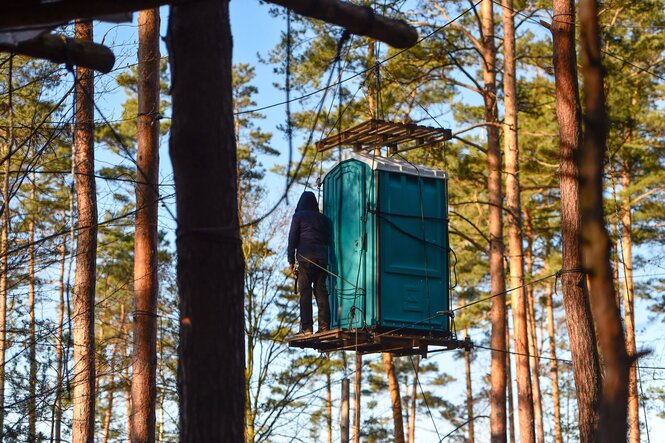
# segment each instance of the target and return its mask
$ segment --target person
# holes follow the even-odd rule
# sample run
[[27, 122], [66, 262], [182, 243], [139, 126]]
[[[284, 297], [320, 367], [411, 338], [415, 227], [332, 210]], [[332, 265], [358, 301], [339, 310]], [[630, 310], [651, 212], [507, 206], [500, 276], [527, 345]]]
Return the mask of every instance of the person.
[[[300, 296], [301, 334], [309, 334], [313, 333], [312, 290], [314, 294], [318, 309], [318, 324], [319, 332], [328, 330], [330, 322], [330, 313], [328, 293], [326, 286], [328, 258], [328, 250], [331, 234], [331, 224], [328, 218], [320, 212], [314, 192], [306, 191], [301, 195], [292, 219], [288, 240], [287, 256], [291, 273], [296, 275]], [[298, 272], [293, 271], [296, 259], [298, 263]]]

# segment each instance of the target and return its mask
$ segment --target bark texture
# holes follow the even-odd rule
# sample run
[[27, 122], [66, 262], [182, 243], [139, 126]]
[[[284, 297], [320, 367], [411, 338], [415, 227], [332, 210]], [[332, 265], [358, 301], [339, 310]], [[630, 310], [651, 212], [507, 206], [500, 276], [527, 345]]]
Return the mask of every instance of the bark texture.
[[[493, 0], [483, 0], [481, 7], [483, 75], [484, 87], [483, 95], [486, 121], [490, 123], [487, 127], [488, 184], [490, 251], [489, 263], [491, 283], [491, 294], [499, 294], [505, 292], [505, 273], [503, 261], [504, 250], [503, 233], [501, 174], [502, 162], [499, 137], [497, 101], [496, 90], [496, 52], [494, 39]], [[492, 325], [491, 338], [492, 355], [491, 359], [490, 426], [492, 443], [504, 443], [506, 439], [506, 316], [505, 301], [503, 297], [493, 297], [490, 315]]]
[[131, 390], [132, 400], [132, 432], [131, 443], [151, 443], [155, 441], [156, 423], [156, 378], [157, 356], [156, 346], [157, 336], [157, 301], [159, 288], [158, 275], [158, 231], [159, 129], [160, 80], [159, 27], [159, 9], [140, 11], [138, 20], [139, 34], [138, 63], [138, 135], [136, 205], [134, 257], [134, 291], [133, 350]]
[[239, 233], [236, 172], [237, 164], [233, 117], [232, 84], [232, 43], [227, 0], [215, 2], [202, 2], [171, 7], [167, 40], [172, 77], [172, 100], [173, 116], [170, 139], [170, 152], [176, 185], [178, 276], [180, 304], [180, 340], [178, 374], [180, 402], [180, 441], [185, 442], [238, 442], [244, 439], [245, 384], [244, 373], [244, 261]]
[[580, 5], [582, 71], [584, 80], [585, 106], [584, 122], [585, 128], [583, 148], [577, 158], [581, 173], [580, 200], [582, 213], [581, 236], [585, 269], [589, 278], [591, 304], [605, 366], [599, 424], [598, 441], [607, 442], [622, 442], [626, 441], [628, 388], [630, 360], [627, 355], [623, 329], [613, 283], [610, 251], [611, 241], [605, 228], [603, 206], [603, 174], [608, 126], [604, 92], [604, 76], [601, 60], [600, 37], [598, 21], [598, 7], [595, 0], [582, 0]]
[[[94, 439], [95, 409], [95, 358], [94, 309], [96, 278], [97, 222], [97, 209], [94, 161], [94, 78], [92, 69], [77, 67], [76, 72], [76, 115], [74, 156], [75, 180], [75, 187], [77, 195], [78, 217], [76, 268], [73, 295], [73, 337], [74, 359], [72, 384], [73, 391], [72, 441], [79, 443], [92, 443]], [[75, 23], [75, 38], [92, 41], [93, 37], [93, 27], [91, 21]]]
[[582, 269], [580, 235], [579, 169], [576, 163], [576, 156], [581, 144], [581, 113], [577, 74], [577, 61], [575, 45], [575, 3], [571, 0], [554, 0], [554, 20], [552, 24], [555, 82], [560, 142], [560, 185], [562, 244], [562, 271], [561, 278], [563, 297], [570, 342], [579, 415], [580, 442], [586, 443], [595, 441], [598, 427], [598, 410], [600, 399], [600, 373], [594, 326], [590, 308], [584, 273]]

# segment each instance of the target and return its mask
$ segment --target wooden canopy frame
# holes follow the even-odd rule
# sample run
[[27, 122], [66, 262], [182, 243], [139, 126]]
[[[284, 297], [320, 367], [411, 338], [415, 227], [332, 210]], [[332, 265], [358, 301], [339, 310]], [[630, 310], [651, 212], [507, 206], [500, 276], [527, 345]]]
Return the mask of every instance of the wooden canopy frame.
[[383, 147], [389, 147], [393, 153], [429, 146], [452, 139], [452, 133], [450, 129], [438, 128], [410, 124], [387, 122], [382, 120], [372, 119], [341, 132], [323, 139], [316, 143], [317, 152], [322, 152], [341, 146], [350, 146], [356, 151], [371, 150]]

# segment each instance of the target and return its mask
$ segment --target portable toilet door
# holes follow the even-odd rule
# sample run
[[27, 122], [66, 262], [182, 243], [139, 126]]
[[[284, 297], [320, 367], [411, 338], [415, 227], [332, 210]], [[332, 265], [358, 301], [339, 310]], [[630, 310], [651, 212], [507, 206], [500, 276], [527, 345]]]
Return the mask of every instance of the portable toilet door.
[[447, 175], [442, 171], [413, 165], [403, 160], [375, 157], [354, 153], [331, 169], [324, 179], [324, 214], [330, 218], [333, 232], [330, 253], [330, 267], [331, 327], [345, 329], [368, 328], [382, 330], [427, 332], [450, 335], [449, 308], [449, 255], [447, 217]]

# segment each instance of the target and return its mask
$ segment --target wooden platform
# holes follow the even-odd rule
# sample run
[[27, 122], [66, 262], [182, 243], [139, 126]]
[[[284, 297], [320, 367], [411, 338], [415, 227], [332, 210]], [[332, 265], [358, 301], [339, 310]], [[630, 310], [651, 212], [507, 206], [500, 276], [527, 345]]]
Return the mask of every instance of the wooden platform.
[[340, 146], [350, 146], [356, 151], [370, 150], [388, 146], [394, 153], [427, 146], [452, 139], [452, 134], [450, 129], [437, 128], [412, 124], [396, 123], [373, 119], [362, 123], [344, 131], [321, 140], [316, 143], [317, 152], [322, 152]]
[[298, 335], [287, 338], [290, 347], [309, 348], [323, 352], [342, 351], [356, 351], [362, 354], [389, 352], [397, 356], [412, 355], [419, 355], [426, 357], [430, 347], [442, 347], [448, 350], [463, 348], [470, 349], [474, 346], [470, 340], [459, 340], [446, 335], [429, 333], [428, 331], [418, 332], [411, 331], [403, 333], [392, 332], [388, 330], [384, 332], [377, 330], [372, 331], [366, 330], [350, 330], [335, 329], [308, 335]]

